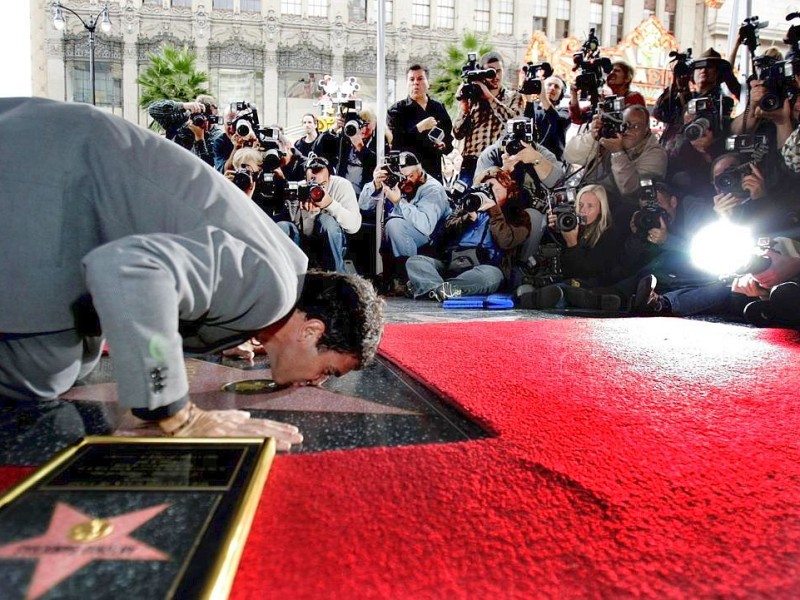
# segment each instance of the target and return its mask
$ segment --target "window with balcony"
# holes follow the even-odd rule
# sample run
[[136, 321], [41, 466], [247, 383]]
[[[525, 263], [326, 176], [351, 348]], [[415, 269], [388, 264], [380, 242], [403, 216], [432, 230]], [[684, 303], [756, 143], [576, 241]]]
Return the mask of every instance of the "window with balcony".
[[602, 24], [603, 8], [602, 3], [591, 2], [589, 9], [589, 28], [595, 28], [595, 33], [598, 38], [602, 38]]
[[233, 0], [212, 0], [212, 10], [233, 10]]
[[184, 7], [191, 8], [192, 4], [192, 0], [171, 0], [171, 6], [174, 7]]
[[367, 16], [367, 9], [366, 0], [348, 0], [348, 4], [349, 22], [360, 23], [366, 22]]
[[261, 0], [240, 0], [240, 10], [243, 12], [261, 12]]

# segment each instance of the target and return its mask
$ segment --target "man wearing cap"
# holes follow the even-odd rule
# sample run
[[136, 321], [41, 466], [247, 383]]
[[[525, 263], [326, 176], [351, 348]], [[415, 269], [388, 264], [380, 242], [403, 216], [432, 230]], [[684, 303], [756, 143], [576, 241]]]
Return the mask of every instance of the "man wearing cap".
[[418, 254], [418, 250], [423, 246], [434, 243], [441, 233], [445, 219], [449, 216], [451, 210], [445, 190], [441, 183], [427, 175], [416, 156], [410, 152], [400, 152], [399, 157], [399, 171], [400, 181], [391, 187], [385, 182], [391, 171], [387, 164], [375, 169], [373, 179], [363, 189], [359, 198], [359, 205], [362, 211], [369, 212], [374, 211], [378, 202], [384, 202], [384, 246], [396, 260], [395, 270], [402, 278], [406, 259]]
[[291, 220], [278, 222], [279, 227], [299, 246], [305, 249], [315, 241], [321, 242], [323, 267], [327, 270], [345, 273], [344, 254], [346, 246], [346, 234], [354, 234], [360, 229], [362, 220], [356, 196], [351, 183], [343, 178], [332, 174], [328, 160], [312, 153], [305, 165], [305, 180], [310, 184], [308, 198], [301, 200], [299, 205], [288, 214]]

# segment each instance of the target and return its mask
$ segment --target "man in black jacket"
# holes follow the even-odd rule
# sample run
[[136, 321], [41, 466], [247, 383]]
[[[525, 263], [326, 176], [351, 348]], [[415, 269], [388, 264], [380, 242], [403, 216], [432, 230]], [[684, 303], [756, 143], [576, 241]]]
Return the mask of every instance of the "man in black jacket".
[[388, 111], [388, 126], [393, 136], [392, 149], [412, 152], [420, 161], [424, 169], [429, 175], [442, 182], [441, 156], [453, 151], [452, 123], [445, 107], [439, 102], [429, 96], [428, 68], [415, 63], [407, 71], [408, 97], [395, 103]]

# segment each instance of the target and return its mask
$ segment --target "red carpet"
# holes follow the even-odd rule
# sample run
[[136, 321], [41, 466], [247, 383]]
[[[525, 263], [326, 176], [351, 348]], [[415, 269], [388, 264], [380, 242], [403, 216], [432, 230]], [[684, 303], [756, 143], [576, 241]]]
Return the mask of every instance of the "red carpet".
[[794, 332], [750, 329], [675, 319], [569, 320], [388, 326], [381, 351], [444, 393], [497, 436], [474, 442], [279, 457], [275, 462], [232, 591], [231, 598], [311, 598], [658, 597], [800, 597], [800, 411], [797, 407], [800, 340]]

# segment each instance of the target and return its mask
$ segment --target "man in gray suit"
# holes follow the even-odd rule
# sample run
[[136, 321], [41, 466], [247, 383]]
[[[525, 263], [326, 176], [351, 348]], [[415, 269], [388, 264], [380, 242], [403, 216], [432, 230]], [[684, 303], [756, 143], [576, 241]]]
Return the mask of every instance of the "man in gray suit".
[[307, 259], [294, 243], [236, 187], [193, 155], [147, 130], [86, 105], [23, 98], [0, 100], [0, 352], [0, 397], [15, 403], [58, 398], [98, 363], [103, 338], [108, 342], [116, 376], [119, 401], [141, 419], [156, 421], [166, 434], [184, 436], [264, 435], [278, 438], [280, 449], [303, 440], [294, 426], [254, 419], [242, 411], [202, 411], [189, 401], [183, 351], [206, 352], [229, 347], [256, 336], [269, 354], [272, 377], [279, 384], [313, 385], [367, 364], [374, 356], [382, 331], [381, 304], [370, 284], [352, 276], [306, 272]]

